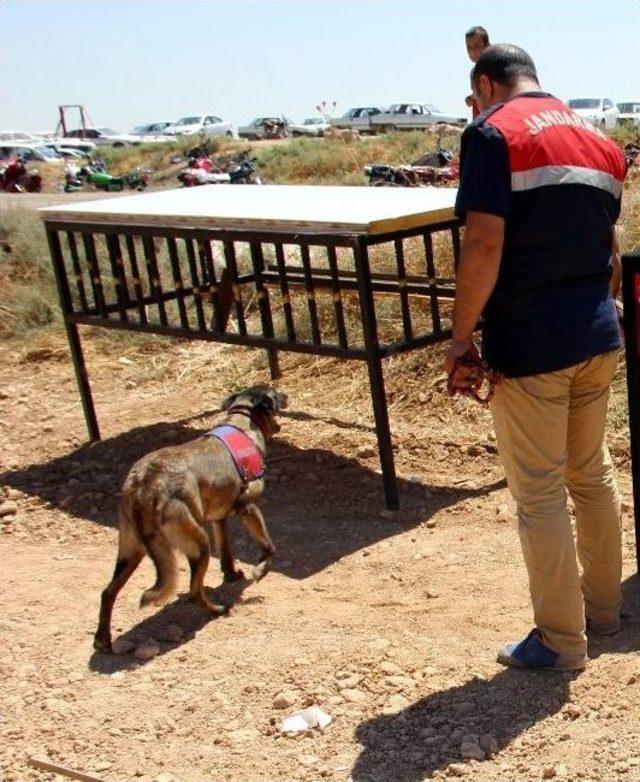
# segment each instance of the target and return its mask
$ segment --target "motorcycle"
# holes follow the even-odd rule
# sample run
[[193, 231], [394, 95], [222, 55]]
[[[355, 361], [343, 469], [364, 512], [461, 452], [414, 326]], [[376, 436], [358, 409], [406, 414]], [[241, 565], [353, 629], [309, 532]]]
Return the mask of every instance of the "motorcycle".
[[211, 184], [263, 184], [263, 180], [258, 171], [255, 158], [251, 158], [248, 153], [244, 153], [236, 160], [232, 160], [225, 163], [213, 160], [204, 154], [189, 159], [187, 167], [177, 175], [178, 180], [186, 187], [190, 187]]
[[41, 192], [42, 188], [42, 180], [41, 176], [36, 169], [28, 170], [22, 158], [18, 157], [10, 160], [0, 168], [0, 187], [1, 191], [16, 193], [31, 192], [29, 193]]
[[80, 169], [80, 176], [85, 181], [98, 189], [104, 190], [108, 192], [122, 192], [126, 187], [142, 191], [147, 187], [151, 180], [151, 170], [139, 167], [128, 173], [122, 176], [117, 176], [110, 174], [105, 170], [101, 170], [101, 167], [96, 167], [92, 164], [88, 164]]

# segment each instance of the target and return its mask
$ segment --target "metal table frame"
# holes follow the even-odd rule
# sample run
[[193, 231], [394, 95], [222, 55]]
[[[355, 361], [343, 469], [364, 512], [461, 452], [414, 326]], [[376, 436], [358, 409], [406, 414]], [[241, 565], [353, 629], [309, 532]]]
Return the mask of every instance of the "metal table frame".
[[[433, 224], [376, 235], [352, 233], [287, 233], [277, 230], [229, 230], [217, 228], [159, 226], [79, 220], [71, 214], [63, 218], [44, 215], [44, 220], [66, 329], [90, 440], [101, 438], [78, 328], [81, 324], [262, 348], [267, 352], [271, 377], [279, 377], [278, 352], [282, 350], [364, 361], [367, 365], [386, 503], [390, 509], [400, 507], [383, 374], [383, 358], [422, 348], [450, 338], [450, 329], [443, 325], [439, 300], [455, 298], [454, 280], [437, 276], [438, 263], [434, 249], [434, 235], [445, 231], [456, 266], [460, 252], [460, 223], [454, 218]], [[396, 296], [402, 321], [402, 338], [381, 344], [378, 334], [375, 296]], [[362, 328], [362, 342], [354, 345], [348, 336], [343, 305], [344, 294], [357, 297]], [[316, 301], [316, 291], [324, 291], [332, 297], [335, 339], [326, 339], [322, 333]], [[296, 332], [291, 296], [294, 290], [304, 294], [312, 338], [303, 340]], [[247, 327], [242, 295], [245, 285], [250, 285], [259, 309], [260, 333], [251, 333]], [[381, 273], [371, 269], [370, 249], [385, 242], [394, 261], [393, 272]], [[416, 238], [423, 254], [421, 273], [408, 274], [405, 262], [405, 239]], [[431, 327], [415, 333], [409, 297], [418, 297]], [[271, 289], [277, 290], [287, 336], [275, 335]], [[217, 269], [211, 251], [212, 241], [224, 248], [224, 266]], [[284, 245], [296, 247], [302, 263], [292, 267], [285, 256]], [[313, 263], [314, 248], [323, 248], [328, 263], [321, 269]], [[337, 258], [340, 248], [346, 248], [351, 269], [341, 268]], [[238, 246], [243, 246], [249, 271], [238, 268]], [[276, 254], [272, 262], [265, 261], [265, 246]], [[165, 273], [160, 272], [159, 247], [164, 253]]]
[[624, 310], [624, 321], [627, 379], [632, 482], [633, 490], [635, 530], [636, 557], [639, 571], [640, 569], [640, 373], [640, 252], [622, 257], [622, 287]]

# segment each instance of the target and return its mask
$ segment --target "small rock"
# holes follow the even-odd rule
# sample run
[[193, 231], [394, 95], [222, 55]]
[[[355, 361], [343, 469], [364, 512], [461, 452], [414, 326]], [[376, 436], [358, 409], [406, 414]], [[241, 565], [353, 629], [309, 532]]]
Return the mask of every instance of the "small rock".
[[581, 714], [581, 708], [576, 704], [571, 703], [564, 706], [563, 713], [571, 719], [577, 719]]
[[439, 593], [435, 591], [431, 590], [425, 590], [425, 595], [427, 599], [435, 599], [439, 597]]
[[349, 689], [354, 688], [360, 681], [361, 677], [356, 674], [353, 674], [346, 678], [344, 678], [338, 681], [337, 685], [340, 690]]
[[402, 689], [413, 688], [415, 685], [415, 681], [405, 676], [399, 675], [394, 675], [388, 676], [384, 679], [385, 684], [394, 687], [398, 689]]
[[295, 692], [290, 691], [285, 691], [278, 694], [274, 699], [272, 704], [273, 708], [282, 710], [293, 706], [295, 702], [297, 697]]
[[359, 703], [365, 701], [367, 697], [365, 693], [361, 690], [356, 688], [348, 688], [341, 691], [343, 698], [347, 701], [351, 703]]
[[154, 659], [160, 652], [160, 645], [153, 639], [149, 639], [135, 649], [135, 657], [140, 660], [147, 661]]
[[467, 766], [464, 764], [451, 763], [448, 767], [448, 771], [451, 776], [460, 777], [464, 776], [467, 771]]
[[128, 654], [135, 650], [137, 645], [133, 640], [127, 638], [119, 637], [114, 640], [112, 644], [112, 649], [113, 653], [117, 655], [121, 655]]
[[624, 761], [621, 761], [616, 764], [615, 770], [619, 773], [624, 773], [628, 772], [629, 768], [629, 767], [628, 763]]
[[485, 758], [485, 753], [477, 742], [463, 741], [460, 747], [460, 755], [464, 758], [482, 760]]
[[504, 504], [496, 506], [495, 510], [496, 514], [496, 520], [500, 523], [504, 523], [510, 521], [510, 516], [509, 507]]
[[395, 714], [407, 708], [410, 704], [409, 700], [400, 694], [393, 694], [386, 702], [382, 710], [383, 715], [390, 715]]
[[18, 507], [17, 503], [11, 500], [6, 500], [0, 503], [0, 517], [2, 517], [16, 514], [18, 511]]
[[431, 529], [436, 527], [437, 523], [435, 519], [430, 519], [425, 522], [426, 529], [427, 528]]
[[480, 445], [474, 444], [467, 447], [467, 453], [469, 456], [476, 457], [483, 455], [486, 451]]
[[361, 445], [356, 451], [356, 455], [362, 458], [370, 458], [376, 456], [376, 450], [373, 446], [367, 445]]
[[385, 660], [380, 663], [379, 667], [382, 672], [389, 675], [392, 675], [401, 673], [401, 670], [398, 665], [388, 660]]
[[636, 683], [638, 679], [636, 675], [634, 674], [633, 674], [628, 678], [627, 682], [627, 685], [631, 685]]
[[98, 772], [105, 771], [111, 768], [113, 764], [108, 761], [97, 761], [93, 766], [93, 770]]
[[488, 756], [496, 754], [499, 750], [499, 746], [497, 741], [493, 735], [489, 734], [485, 734], [480, 737], [479, 742], [480, 747]]
[[176, 782], [176, 779], [172, 773], [165, 772], [155, 777], [155, 782]]
[[543, 768], [542, 777], [544, 779], [552, 779], [556, 777], [556, 770], [555, 766], [546, 766]]
[[176, 643], [182, 640], [184, 636], [183, 632], [182, 627], [176, 624], [171, 624], [166, 627], [164, 634], [165, 640], [169, 642]]

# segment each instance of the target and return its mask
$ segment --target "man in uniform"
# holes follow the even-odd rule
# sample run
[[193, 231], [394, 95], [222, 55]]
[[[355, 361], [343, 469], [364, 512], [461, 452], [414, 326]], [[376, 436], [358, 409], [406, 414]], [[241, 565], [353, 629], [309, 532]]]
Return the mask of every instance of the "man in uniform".
[[[479, 58], [472, 73], [473, 94], [482, 112], [462, 136], [461, 179], [455, 212], [467, 222], [457, 280], [453, 336], [445, 364], [453, 387], [464, 390], [475, 382], [480, 360], [471, 336], [483, 314], [483, 358], [490, 368], [505, 376], [495, 389], [492, 411], [499, 453], [517, 509], [519, 530], [533, 605], [535, 627], [522, 641], [503, 646], [497, 659], [513, 667], [570, 670], [584, 669], [587, 658], [585, 625], [598, 634], [615, 634], [620, 628], [621, 584], [620, 506], [612, 463], [604, 440], [607, 403], [620, 343], [614, 299], [619, 282], [619, 261], [614, 231], [626, 169], [623, 153], [600, 131], [569, 110], [562, 102], [541, 90], [533, 61], [525, 51], [513, 45], [491, 45]], [[576, 508], [577, 558], [566, 498], [567, 489]]]
[[[465, 40], [467, 52], [470, 60], [475, 63], [490, 44], [489, 40], [489, 36], [485, 28], [478, 26], [474, 26], [467, 31], [465, 35]], [[474, 120], [479, 113], [478, 106], [472, 94], [466, 97], [465, 102], [467, 106], [472, 108], [472, 117]]]

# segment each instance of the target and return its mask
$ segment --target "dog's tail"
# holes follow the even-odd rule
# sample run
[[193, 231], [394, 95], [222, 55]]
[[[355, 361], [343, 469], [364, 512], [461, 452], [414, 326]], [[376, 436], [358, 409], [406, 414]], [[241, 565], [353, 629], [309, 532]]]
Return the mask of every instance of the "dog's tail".
[[153, 604], [157, 605], [166, 601], [176, 591], [177, 575], [177, 564], [173, 549], [161, 529], [160, 520], [161, 510], [155, 501], [149, 505], [135, 503], [132, 510], [133, 520], [132, 526], [154, 564], [156, 571], [156, 581], [154, 586], [144, 592], [140, 600], [141, 607]]

